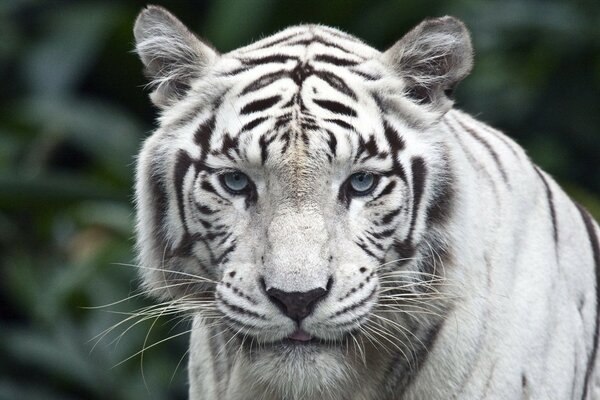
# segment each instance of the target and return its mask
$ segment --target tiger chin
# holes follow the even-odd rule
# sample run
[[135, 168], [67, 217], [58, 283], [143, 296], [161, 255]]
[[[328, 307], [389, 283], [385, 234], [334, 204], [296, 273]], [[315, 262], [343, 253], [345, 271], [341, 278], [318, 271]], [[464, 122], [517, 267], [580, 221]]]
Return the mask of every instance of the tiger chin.
[[424, 20], [384, 53], [339, 30], [319, 25], [294, 26], [224, 55], [200, 39], [165, 9], [151, 5], [140, 12], [134, 28], [136, 47], [152, 89], [150, 96], [159, 113], [157, 129], [144, 143], [137, 161], [136, 192], [139, 265], [145, 288], [172, 310], [193, 316], [188, 369], [191, 399], [329, 399], [334, 400], [469, 399], [598, 399], [598, 226], [585, 210], [571, 200], [547, 174], [534, 165], [516, 143], [492, 128], [453, 108], [452, 90], [472, 69], [473, 53], [469, 34], [463, 23], [452, 17]]

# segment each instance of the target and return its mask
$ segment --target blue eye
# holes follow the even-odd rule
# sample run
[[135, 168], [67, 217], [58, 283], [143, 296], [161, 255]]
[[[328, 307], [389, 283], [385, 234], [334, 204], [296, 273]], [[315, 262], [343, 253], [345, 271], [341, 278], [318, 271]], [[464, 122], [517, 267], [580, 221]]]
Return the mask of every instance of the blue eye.
[[236, 194], [244, 191], [250, 187], [250, 181], [248, 177], [244, 174], [238, 171], [229, 172], [222, 175], [222, 181], [225, 187], [230, 191]]
[[364, 195], [369, 193], [375, 187], [376, 179], [375, 175], [371, 173], [367, 172], [361, 172], [351, 175], [349, 180], [349, 184], [354, 194], [359, 195]]

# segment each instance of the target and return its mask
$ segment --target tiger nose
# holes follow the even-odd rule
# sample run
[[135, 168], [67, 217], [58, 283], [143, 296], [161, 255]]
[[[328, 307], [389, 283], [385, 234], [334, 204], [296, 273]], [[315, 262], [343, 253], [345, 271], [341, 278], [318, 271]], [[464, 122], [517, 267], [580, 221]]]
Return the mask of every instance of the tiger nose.
[[273, 288], [266, 289], [267, 294], [271, 300], [285, 315], [299, 323], [303, 319], [312, 313], [317, 303], [325, 297], [331, 288], [332, 283], [332, 279], [330, 278], [325, 289], [323, 288], [318, 288], [303, 292], [288, 292]]

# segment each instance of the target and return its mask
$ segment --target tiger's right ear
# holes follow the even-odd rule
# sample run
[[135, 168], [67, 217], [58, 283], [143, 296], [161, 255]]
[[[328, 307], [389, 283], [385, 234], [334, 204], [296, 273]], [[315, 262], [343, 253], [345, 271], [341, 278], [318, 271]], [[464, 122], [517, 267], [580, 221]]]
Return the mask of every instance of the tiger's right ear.
[[445, 17], [425, 20], [414, 28], [388, 50], [382, 54], [382, 60], [393, 70], [395, 74], [403, 79], [406, 85], [406, 95], [414, 101], [422, 105], [428, 105], [432, 108], [443, 113], [452, 106], [451, 93], [458, 83], [471, 71], [473, 63], [473, 51], [469, 32], [461, 21], [453, 17]]
[[189, 87], [193, 79], [201, 77], [206, 69], [217, 60], [219, 54], [209, 45], [200, 40], [180, 21], [164, 8], [157, 6], [151, 5], [141, 11], [136, 20], [134, 28], [134, 33], [136, 44], [136, 51], [145, 66], [145, 72], [150, 81], [150, 86], [154, 88], [150, 96], [152, 102], [160, 108], [164, 108], [181, 98]]

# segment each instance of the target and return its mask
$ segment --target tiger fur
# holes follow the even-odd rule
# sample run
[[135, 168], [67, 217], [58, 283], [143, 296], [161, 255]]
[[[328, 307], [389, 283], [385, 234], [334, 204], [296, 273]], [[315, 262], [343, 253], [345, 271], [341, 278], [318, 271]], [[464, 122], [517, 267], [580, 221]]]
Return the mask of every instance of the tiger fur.
[[468, 30], [452, 16], [423, 21], [383, 54], [340, 30], [318, 25], [295, 26], [223, 55], [199, 39], [165, 9], [151, 5], [141, 12], [135, 25], [136, 48], [150, 80], [152, 102], [159, 108], [158, 128], [144, 143], [137, 162], [137, 244], [144, 286], [171, 308], [193, 315], [189, 362], [190, 399], [328, 399], [332, 400], [469, 399], [600, 399], [598, 368], [598, 269], [600, 255], [597, 225], [584, 209], [572, 201], [547, 174], [534, 165], [517, 143], [452, 106], [451, 91], [471, 71], [473, 54]]

